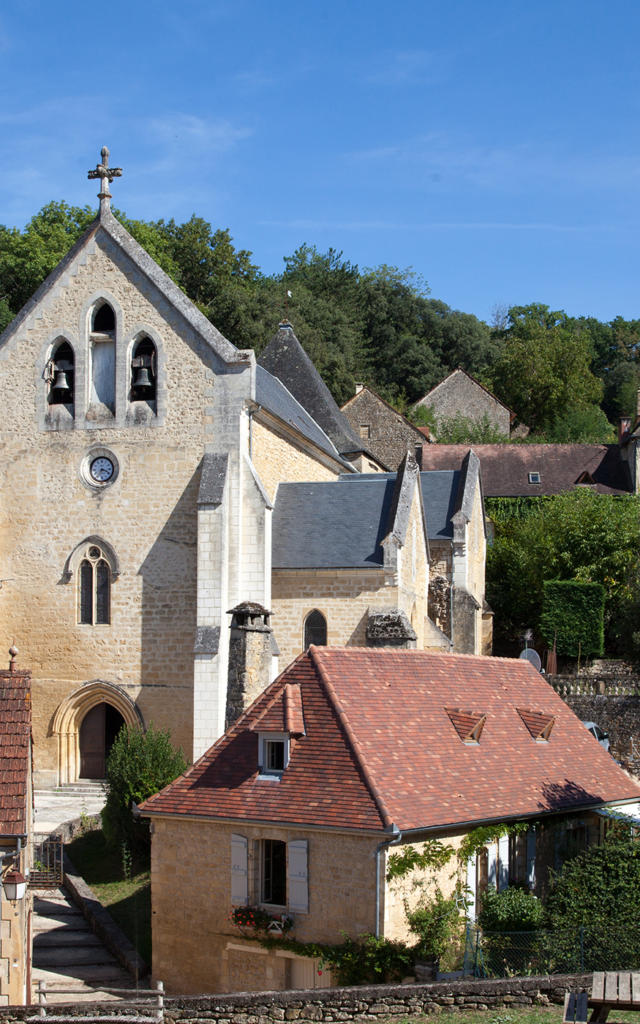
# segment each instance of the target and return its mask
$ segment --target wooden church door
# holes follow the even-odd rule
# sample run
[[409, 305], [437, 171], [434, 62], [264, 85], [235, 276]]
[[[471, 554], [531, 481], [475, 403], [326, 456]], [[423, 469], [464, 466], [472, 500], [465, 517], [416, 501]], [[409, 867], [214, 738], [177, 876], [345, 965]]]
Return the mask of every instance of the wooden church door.
[[117, 734], [124, 722], [123, 718], [117, 710], [110, 705], [103, 702], [93, 707], [84, 718], [81, 725], [79, 737], [80, 753], [80, 777], [88, 779], [104, 779], [106, 772], [106, 759]]

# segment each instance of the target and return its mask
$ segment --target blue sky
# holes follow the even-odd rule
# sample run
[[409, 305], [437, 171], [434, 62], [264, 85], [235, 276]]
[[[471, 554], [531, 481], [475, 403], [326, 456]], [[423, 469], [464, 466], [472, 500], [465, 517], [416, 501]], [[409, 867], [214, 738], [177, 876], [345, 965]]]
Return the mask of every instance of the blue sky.
[[0, 4], [0, 223], [20, 227], [50, 199], [97, 206], [96, 183], [85, 178], [105, 142], [125, 175], [113, 183], [114, 203], [131, 217], [187, 219], [194, 211], [217, 227], [228, 227], [238, 247], [249, 248], [265, 273], [281, 271], [283, 258], [305, 242], [324, 250], [332, 245], [359, 266], [411, 266], [428, 281], [433, 297], [489, 320], [495, 306], [541, 301], [576, 315], [640, 317], [639, 193], [640, 189], [640, 5], [632, 0], [449, 0], [442, 2], [239, 0], [112, 0], [108, 3], [6, 1]]

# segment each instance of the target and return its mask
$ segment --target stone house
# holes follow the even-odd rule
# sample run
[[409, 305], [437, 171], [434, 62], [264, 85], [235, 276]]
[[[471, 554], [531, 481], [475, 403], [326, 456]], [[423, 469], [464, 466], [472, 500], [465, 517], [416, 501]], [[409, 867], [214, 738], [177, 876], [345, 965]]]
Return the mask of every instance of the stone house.
[[28, 988], [31, 956], [29, 927], [31, 910], [31, 900], [24, 879], [29, 873], [29, 839], [32, 831], [33, 813], [31, 727], [31, 680], [29, 671], [18, 670], [15, 664], [16, 649], [12, 647], [9, 669], [0, 671], [0, 859], [2, 874], [0, 893], [0, 1005], [25, 1005], [29, 1000]]
[[386, 879], [390, 854], [435, 838], [455, 847], [476, 826], [516, 821], [532, 823], [528, 833], [489, 844], [467, 862], [441, 872], [437, 881], [448, 892], [460, 878], [475, 897], [488, 885], [506, 886], [510, 880], [526, 882], [539, 892], [562, 835], [578, 847], [599, 838], [602, 809], [615, 805], [637, 815], [640, 785], [619, 769], [537, 671], [524, 661], [402, 650], [316, 647], [312, 645], [268, 688], [216, 744], [180, 778], [141, 806], [152, 827], [153, 972], [173, 993], [274, 990], [328, 985], [327, 973], [317, 974], [318, 963], [291, 947], [263, 946], [251, 924], [251, 908], [262, 911], [276, 937], [289, 917], [293, 923], [288, 939], [331, 944], [366, 933], [409, 941], [403, 898], [416, 898], [411, 879], [398, 885]]
[[376, 457], [381, 464], [395, 472], [408, 451], [416, 456], [419, 466], [425, 434], [369, 387], [363, 384], [356, 384], [356, 394], [341, 407], [341, 411], [361, 440]]
[[[515, 414], [481, 384], [463, 369], [459, 367], [423, 397], [414, 405], [430, 408], [434, 414], [436, 423], [449, 420], [462, 416], [474, 423], [479, 423], [486, 419], [493, 428], [508, 438], [515, 420]], [[437, 426], [435, 432], [437, 441]]]

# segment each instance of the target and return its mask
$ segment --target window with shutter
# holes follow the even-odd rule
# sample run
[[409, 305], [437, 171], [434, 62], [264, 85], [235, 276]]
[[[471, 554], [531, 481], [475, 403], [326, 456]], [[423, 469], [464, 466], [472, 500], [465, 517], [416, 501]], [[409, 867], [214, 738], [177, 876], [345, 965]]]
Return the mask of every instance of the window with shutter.
[[288, 908], [293, 912], [308, 913], [309, 907], [308, 882], [308, 842], [304, 840], [295, 840], [288, 843], [288, 873], [289, 891]]
[[231, 838], [231, 900], [234, 905], [247, 905], [248, 901], [248, 841], [246, 837], [234, 833]]

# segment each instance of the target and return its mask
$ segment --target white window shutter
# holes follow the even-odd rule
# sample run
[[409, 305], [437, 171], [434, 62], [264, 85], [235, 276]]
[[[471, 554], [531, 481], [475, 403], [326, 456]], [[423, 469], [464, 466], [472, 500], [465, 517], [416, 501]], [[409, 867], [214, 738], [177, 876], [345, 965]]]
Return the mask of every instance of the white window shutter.
[[532, 892], [535, 885], [536, 851], [536, 832], [534, 828], [530, 828], [527, 833], [526, 841], [527, 843], [527, 882]]
[[288, 908], [293, 912], [308, 913], [309, 906], [308, 887], [308, 842], [304, 840], [296, 840], [288, 843]]
[[497, 877], [498, 867], [497, 844], [492, 842], [487, 848], [488, 874], [487, 880], [490, 887], [497, 888], [498, 884], [498, 875]]
[[470, 921], [474, 921], [476, 916], [477, 884], [477, 854], [474, 853], [469, 859], [467, 863], [467, 872], [466, 883], [467, 889], [466, 898], [467, 906], [466, 913], [467, 917]]
[[248, 901], [248, 841], [246, 837], [236, 834], [232, 834], [231, 839], [231, 900], [234, 905], [247, 905]]
[[498, 873], [498, 890], [501, 891], [508, 887], [509, 881], [509, 835], [504, 835], [499, 838], [498, 845], [499, 875]]

